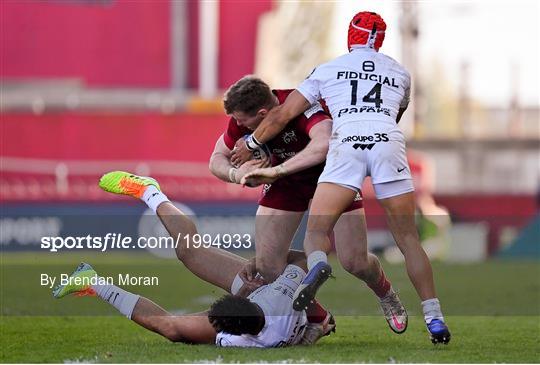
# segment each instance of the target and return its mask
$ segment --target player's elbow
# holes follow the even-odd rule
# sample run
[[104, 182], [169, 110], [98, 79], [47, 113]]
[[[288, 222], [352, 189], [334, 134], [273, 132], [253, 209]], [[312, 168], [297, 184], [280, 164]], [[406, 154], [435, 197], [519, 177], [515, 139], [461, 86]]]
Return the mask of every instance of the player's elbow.
[[321, 163], [325, 161], [329, 149], [329, 145], [327, 140], [323, 140], [325, 141], [320, 141], [313, 147], [315, 147], [313, 153], [314, 158], [317, 160], [317, 163]]
[[320, 144], [318, 152], [321, 155], [325, 158], [329, 150], [329, 144], [327, 140], [326, 140]]
[[215, 154], [212, 154], [211, 158], [210, 156], [209, 164], [208, 166], [211, 173], [215, 176], [217, 176], [216, 173], [216, 159]]
[[220, 158], [215, 154], [210, 158], [209, 165], [208, 163], [209, 170], [212, 174], [213, 175], [219, 179], [226, 181], [222, 175], [220, 173], [220, 163], [221, 165]]

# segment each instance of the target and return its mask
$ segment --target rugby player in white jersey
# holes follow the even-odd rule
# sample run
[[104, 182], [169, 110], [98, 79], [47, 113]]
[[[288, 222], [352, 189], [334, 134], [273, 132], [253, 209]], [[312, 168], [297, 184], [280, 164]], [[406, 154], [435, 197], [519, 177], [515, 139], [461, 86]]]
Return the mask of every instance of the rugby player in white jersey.
[[[237, 146], [233, 160], [237, 164], [249, 159], [250, 151], [270, 140], [282, 130], [292, 118], [310, 108], [312, 104], [323, 98], [332, 116], [333, 124], [325, 168], [320, 177], [310, 210], [304, 248], [308, 257], [308, 274], [295, 294], [294, 307], [300, 309], [312, 300], [318, 289], [332, 273], [323, 248], [327, 245], [327, 234], [332, 228], [341, 214], [354, 198], [366, 176], [370, 176], [376, 196], [384, 209], [389, 227], [399, 248], [404, 255], [408, 274], [421, 300], [426, 324], [433, 343], [449, 343], [450, 333], [444, 321], [439, 301], [436, 296], [431, 264], [419, 241], [414, 219], [415, 206], [413, 185], [406, 157], [404, 136], [397, 124], [408, 105], [410, 92], [410, 75], [399, 63], [378, 51], [383, 42], [386, 28], [385, 22], [378, 14], [371, 12], [360, 12], [353, 17], [349, 26], [348, 37], [348, 53], [317, 67], [295, 91], [291, 93], [284, 103], [271, 110], [249, 139]], [[272, 173], [271, 169], [260, 169], [247, 174], [243, 178], [244, 183], [250, 183]]]
[[[308, 322], [305, 310], [295, 311], [292, 306], [293, 294], [305, 276], [305, 256], [303, 252], [290, 251], [287, 266], [274, 282], [265, 285], [257, 276], [248, 281], [247, 274], [254, 271], [253, 263], [241, 257], [215, 247], [194, 249], [185, 244], [187, 235], [193, 239], [197, 232], [193, 222], [170, 202], [154, 179], [119, 171], [104, 174], [100, 181], [100, 187], [108, 192], [127, 195], [139, 198], [155, 211], [171, 235], [175, 238], [179, 233], [182, 238], [177, 250], [178, 256], [188, 269], [201, 278], [231, 293], [214, 302], [207, 312], [184, 315], [172, 315], [150, 300], [122, 289], [100, 278], [95, 270], [90, 265], [83, 263], [72, 273], [68, 282], [55, 288], [53, 292], [54, 297], [61, 298], [69, 294], [86, 295], [96, 295], [116, 308], [124, 315], [143, 327], [162, 335], [171, 341], [198, 344], [215, 344], [224, 347], [278, 347], [305, 343], [304, 334]], [[243, 280], [236, 280], [239, 271]]]

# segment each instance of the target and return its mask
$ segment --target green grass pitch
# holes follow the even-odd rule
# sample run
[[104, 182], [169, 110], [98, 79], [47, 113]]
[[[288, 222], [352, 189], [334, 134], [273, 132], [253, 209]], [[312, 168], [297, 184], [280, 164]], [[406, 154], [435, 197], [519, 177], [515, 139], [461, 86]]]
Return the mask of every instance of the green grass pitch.
[[379, 311], [376, 299], [364, 285], [334, 265], [336, 279], [328, 282], [320, 292], [320, 300], [337, 315], [337, 332], [323, 339], [316, 346], [273, 349], [224, 349], [206, 345], [188, 345], [172, 343], [139, 327], [96, 298], [77, 298], [53, 299], [48, 288], [39, 286], [40, 273], [57, 274], [71, 272], [80, 260], [89, 262], [103, 275], [129, 272], [136, 275], [158, 275], [160, 283], [158, 287], [129, 287], [125, 289], [149, 297], [168, 310], [189, 312], [203, 310], [215, 298], [223, 294], [220, 290], [200, 281], [174, 260], [165, 260], [141, 254], [110, 253], [99, 255], [79, 252], [66, 254], [12, 253], [2, 252], [0, 288], [1, 297], [0, 344], [0, 362], [131, 362], [154, 363], [209, 362], [307, 362], [330, 363], [356, 362], [487, 363], [497, 362], [514, 363], [540, 363], [540, 262], [492, 261], [480, 264], [463, 265], [434, 263], [434, 270], [439, 294], [453, 337], [448, 346], [432, 346], [423, 324], [419, 302], [402, 265], [384, 264], [387, 274], [397, 288], [411, 316], [408, 331], [402, 335], [391, 333]]

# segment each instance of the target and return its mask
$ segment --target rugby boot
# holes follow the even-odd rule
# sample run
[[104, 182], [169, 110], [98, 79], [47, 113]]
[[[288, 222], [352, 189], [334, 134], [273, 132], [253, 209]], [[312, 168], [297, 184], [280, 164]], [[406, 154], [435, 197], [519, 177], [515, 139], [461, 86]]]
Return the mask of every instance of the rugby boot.
[[314, 266], [308, 273], [295, 292], [293, 298], [293, 310], [299, 311], [307, 309], [307, 307], [314, 299], [318, 289], [332, 274], [332, 269], [330, 265], [321, 261]]
[[104, 174], [99, 181], [100, 188], [108, 192], [126, 195], [138, 198], [142, 197], [147, 187], [151, 185], [155, 186], [161, 192], [160, 186], [154, 178], [138, 176], [127, 172], [119, 171], [114, 171]]
[[306, 345], [311, 345], [316, 343], [320, 339], [325, 336], [327, 336], [336, 331], [336, 325], [335, 320], [332, 314], [328, 311], [326, 318], [320, 323], [307, 323], [304, 334], [299, 344]]
[[433, 319], [430, 323], [426, 323], [427, 328], [430, 335], [431, 340], [433, 344], [440, 344], [438, 343], [448, 344], [450, 340], [451, 335], [447, 326], [442, 320], [437, 319]]
[[57, 285], [53, 290], [53, 297], [58, 299], [62, 298], [67, 295], [74, 293], [79, 296], [95, 295], [95, 291], [90, 287], [90, 283], [92, 279], [97, 275], [96, 271], [90, 265], [86, 263], [81, 263], [69, 277], [66, 281], [68, 283]]
[[380, 305], [383, 312], [386, 320], [389, 326], [392, 331], [398, 334], [404, 333], [406, 331], [408, 323], [408, 315], [397, 293], [392, 289], [384, 297], [380, 299]]

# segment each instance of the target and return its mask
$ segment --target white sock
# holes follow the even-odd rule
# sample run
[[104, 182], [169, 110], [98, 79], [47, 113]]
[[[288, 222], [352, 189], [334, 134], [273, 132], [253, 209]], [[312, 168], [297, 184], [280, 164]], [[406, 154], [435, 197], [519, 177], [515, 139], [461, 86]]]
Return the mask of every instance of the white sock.
[[[233, 283], [231, 284], [230, 293], [234, 295], [238, 294], [238, 293], [245, 283], [244, 283], [243, 279], [240, 278], [239, 274], [236, 274], [235, 278], [233, 279]], [[256, 273], [255, 278], [256, 279], [261, 279], [262, 281], [263, 277], [259, 274], [261, 273]]]
[[428, 325], [433, 319], [438, 319], [444, 322], [444, 318], [441, 309], [439, 300], [437, 298], [433, 298], [424, 301], [421, 303], [422, 305], [425, 321]]
[[308, 270], [311, 270], [317, 263], [322, 262], [327, 263], [327, 256], [325, 252], [321, 251], [315, 251], [310, 254], [309, 254], [307, 258], [307, 262]]
[[112, 305], [124, 315], [130, 319], [134, 308], [140, 296], [126, 291], [114, 285], [91, 285], [92, 288], [100, 298]]
[[169, 200], [167, 196], [163, 193], [158, 190], [155, 186], [149, 185], [146, 189], [142, 197], [141, 198], [148, 206], [150, 208], [155, 212], [160, 204], [164, 202], [168, 202]]
[[244, 284], [244, 281], [240, 278], [241, 277], [237, 274], [234, 279], [232, 285], [231, 283], [231, 288], [230, 290], [231, 294], [236, 295]]

